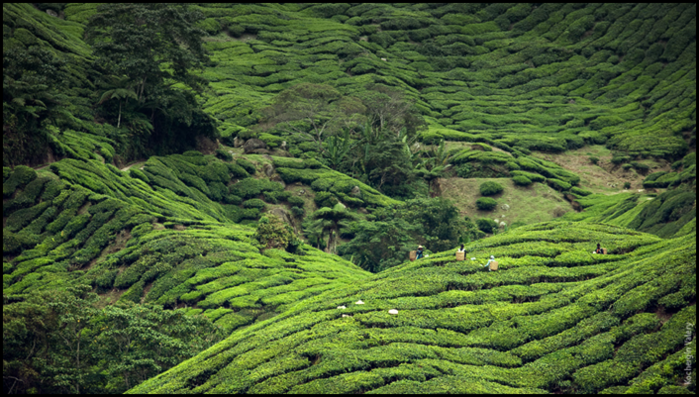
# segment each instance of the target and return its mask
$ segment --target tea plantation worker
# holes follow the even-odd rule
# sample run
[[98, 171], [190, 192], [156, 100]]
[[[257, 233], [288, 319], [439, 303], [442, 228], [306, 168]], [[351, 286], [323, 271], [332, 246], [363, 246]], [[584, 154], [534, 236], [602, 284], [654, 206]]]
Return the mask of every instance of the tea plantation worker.
[[461, 244], [461, 245], [457, 252], [463, 252], [465, 251], [464, 244]]
[[602, 254], [604, 253], [602, 248], [601, 247], [600, 243], [598, 243], [597, 246], [596, 250], [592, 252], [594, 253], [592, 254]]
[[487, 268], [488, 268], [489, 271], [492, 271], [491, 266], [490, 268], [491, 263], [495, 261], [495, 259], [493, 255], [491, 255], [489, 260], [486, 265], [483, 266]]
[[421, 259], [423, 256], [423, 246], [421, 245], [420, 244], [417, 250], [417, 255], [416, 259]]

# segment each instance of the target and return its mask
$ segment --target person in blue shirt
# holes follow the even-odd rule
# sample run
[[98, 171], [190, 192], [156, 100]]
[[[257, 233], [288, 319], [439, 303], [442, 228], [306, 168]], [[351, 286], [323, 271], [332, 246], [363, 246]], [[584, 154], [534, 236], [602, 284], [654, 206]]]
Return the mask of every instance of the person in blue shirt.
[[489, 260], [486, 265], [483, 266], [486, 267], [487, 267], [489, 271], [493, 271], [492, 270], [490, 267], [491, 261], [492, 263], [495, 259], [493, 255], [491, 255]]
[[416, 259], [421, 259], [423, 256], [423, 246], [419, 245], [418, 249], [417, 250], [417, 254]]

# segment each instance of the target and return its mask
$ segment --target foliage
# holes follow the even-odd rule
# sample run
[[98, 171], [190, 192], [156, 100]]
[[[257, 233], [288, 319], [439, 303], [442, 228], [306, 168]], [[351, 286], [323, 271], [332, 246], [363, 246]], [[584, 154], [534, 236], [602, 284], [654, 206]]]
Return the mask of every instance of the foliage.
[[293, 253], [300, 243], [291, 226], [282, 221], [280, 218], [274, 215], [268, 215], [261, 218], [258, 224], [255, 237], [266, 249], [277, 248], [288, 250]]
[[88, 292], [90, 288], [85, 286], [75, 286], [62, 291], [53, 291], [34, 294], [18, 301], [8, 302], [6, 295], [3, 304], [3, 359], [6, 364], [2, 375], [13, 382], [4, 382], [5, 392], [70, 393], [85, 393], [124, 392], [148, 378], [168, 369], [219, 341], [223, 335], [205, 316], [184, 316], [185, 310], [163, 310], [161, 306], [125, 304], [100, 308], [96, 307], [97, 295]]
[[525, 187], [530, 185], [533, 183], [530, 179], [523, 175], [518, 175], [520, 176], [515, 176], [512, 178], [515, 184], [521, 186], [525, 186]]
[[481, 184], [479, 188], [481, 195], [486, 196], [490, 196], [495, 195], [501, 193], [504, 189], [504, 187], [496, 182], [489, 181], [482, 184]]
[[372, 272], [377, 272], [394, 266], [404, 261], [409, 251], [414, 250], [417, 245], [421, 244], [433, 251], [449, 249], [465, 239], [476, 239], [475, 231], [460, 218], [458, 211], [451, 202], [442, 198], [408, 200], [400, 205], [378, 210], [372, 214], [376, 217], [371, 221], [359, 221], [350, 226], [349, 232], [354, 238], [347, 244], [340, 246], [339, 253], [347, 257], [353, 256], [359, 265]]
[[496, 208], [497, 206], [497, 201], [494, 199], [487, 197], [482, 197], [477, 200], [476, 203], [478, 209], [484, 211], [490, 211]]
[[497, 230], [498, 226], [496, 222], [491, 219], [486, 218], [482, 218], [477, 220], [477, 225], [480, 230], [485, 233], [492, 233]]
[[[201, 94], [208, 82], [196, 69], [200, 70], [207, 59], [201, 40], [205, 33], [195, 25], [204, 17], [201, 13], [187, 5], [105, 4], [98, 7], [85, 29], [85, 36], [94, 49], [96, 67], [104, 70], [103, 81], [104, 90], [97, 104], [107, 105], [110, 98], [118, 98], [117, 128], [121, 125], [122, 111], [128, 119], [125, 124], [136, 136], [136, 142], [127, 143], [130, 156], [140, 156], [157, 151], [177, 149], [182, 150], [195, 147], [197, 136], [216, 138], [218, 133], [213, 119], [202, 111], [191, 92], [170, 87], [175, 83], [179, 83]], [[109, 111], [105, 108], [102, 114], [107, 115]]]

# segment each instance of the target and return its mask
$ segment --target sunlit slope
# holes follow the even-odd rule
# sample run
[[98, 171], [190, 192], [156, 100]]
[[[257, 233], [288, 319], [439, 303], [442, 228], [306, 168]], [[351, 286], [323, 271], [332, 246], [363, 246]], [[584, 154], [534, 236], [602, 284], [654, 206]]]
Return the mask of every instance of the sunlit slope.
[[[696, 234], [670, 240], [607, 225], [579, 225], [558, 222], [527, 226], [468, 245], [466, 262], [455, 262], [451, 251], [387, 270], [367, 280], [308, 299], [278, 317], [233, 333], [228, 339], [175, 368], [131, 390], [140, 393], [206, 392], [215, 393], [354, 393], [358, 392], [421, 393], [599, 392], [605, 390], [639, 392], [676, 391], [683, 380], [686, 362], [685, 325], [696, 321]], [[501, 270], [488, 273], [480, 265], [491, 254], [498, 258]], [[597, 241], [611, 253], [606, 256], [590, 254]], [[696, 341], [689, 344], [690, 352], [696, 352]]]
[[[261, 317], [266, 319], [301, 299], [365, 278], [370, 274], [347, 261], [303, 245], [295, 255], [273, 249], [262, 252], [251, 228], [234, 223], [231, 217], [249, 216], [258, 219], [262, 210], [233, 204], [221, 204], [223, 199], [212, 192], [219, 184], [229, 198], [229, 188], [220, 181], [226, 179], [234, 192], [240, 176], [254, 179], [237, 163], [227, 163], [192, 153], [148, 160], [141, 171], [136, 168], [126, 172], [98, 162], [67, 159], [52, 164], [51, 168], [37, 172], [27, 167], [5, 168], [3, 174], [3, 293], [8, 296], [28, 294], [41, 289], [64, 288], [75, 283], [91, 284], [109, 302], [120, 300], [163, 304], [169, 307], [191, 306], [194, 314], [202, 312], [228, 331], [250, 323]], [[202, 189], [186, 185], [179, 177]], [[252, 164], [240, 162], [253, 172]], [[257, 190], [254, 197], [263, 197], [262, 192]], [[180, 165], [166, 168], [163, 163]], [[185, 167], [194, 174], [181, 172]]]
[[[688, 150], [684, 138], [696, 137], [696, 4], [559, 4], [501, 3], [489, 4], [433, 4], [303, 4], [264, 4], [204, 5], [199, 8], [208, 17], [202, 25], [211, 35], [207, 42], [212, 61], [204, 75], [211, 80], [215, 95], [206, 97], [206, 110], [225, 122], [223, 132], [235, 134], [239, 128], [256, 125], [261, 111], [279, 91], [302, 82], [331, 84], [346, 94], [356, 94], [373, 82], [400, 88], [416, 100], [420, 110], [443, 126], [495, 140], [507, 145], [554, 152], [588, 143], [608, 143], [609, 147], [637, 155], [676, 157]], [[85, 14], [69, 5], [65, 10], [68, 20], [85, 21]], [[440, 137], [437, 130], [428, 136]]]

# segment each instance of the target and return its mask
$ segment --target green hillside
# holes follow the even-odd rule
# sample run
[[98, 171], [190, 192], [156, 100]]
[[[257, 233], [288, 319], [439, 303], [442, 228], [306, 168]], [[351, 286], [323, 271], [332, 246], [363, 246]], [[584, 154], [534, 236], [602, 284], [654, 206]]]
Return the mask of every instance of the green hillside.
[[[696, 393], [696, 4], [389, 3], [280, 4], [8, 3], [3, 4], [3, 393], [626, 393]], [[409, 263], [408, 253], [423, 244], [426, 257]], [[497, 273], [482, 268], [492, 254], [500, 264]], [[465, 243], [466, 261], [455, 261], [454, 251]], [[609, 255], [591, 254], [599, 242]]]
[[[360, 392], [399, 393], [425, 393], [600, 392], [614, 386], [613, 391], [643, 393], [670, 390], [685, 376], [685, 324], [696, 322], [695, 295], [696, 234], [669, 240], [610, 226], [551, 223], [525, 227], [467, 246], [467, 255], [477, 261], [456, 262], [449, 251], [384, 272], [360, 283], [322, 294], [299, 304], [282, 315], [233, 334], [229, 338], [178, 367], [135, 388], [131, 392], [178, 393], [186, 392], [237, 393], [355, 393]], [[500, 271], [490, 274], [479, 265], [492, 253], [499, 259]], [[596, 240], [609, 249], [610, 255], [602, 257], [589, 254]]]

